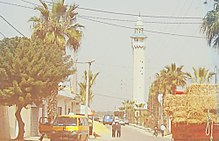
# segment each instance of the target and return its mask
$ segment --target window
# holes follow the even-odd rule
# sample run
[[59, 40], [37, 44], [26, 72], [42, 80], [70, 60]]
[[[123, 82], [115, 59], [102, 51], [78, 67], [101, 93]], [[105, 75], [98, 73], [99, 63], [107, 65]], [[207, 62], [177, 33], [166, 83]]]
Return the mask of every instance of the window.
[[77, 124], [77, 118], [62, 117], [57, 117], [54, 122], [53, 125], [58, 126], [64, 126], [62, 125], [69, 126], [76, 126]]

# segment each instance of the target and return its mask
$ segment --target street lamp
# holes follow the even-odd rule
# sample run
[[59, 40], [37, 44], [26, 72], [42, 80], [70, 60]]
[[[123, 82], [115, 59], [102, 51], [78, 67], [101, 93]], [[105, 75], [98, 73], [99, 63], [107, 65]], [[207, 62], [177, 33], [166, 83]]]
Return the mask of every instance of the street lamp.
[[89, 78], [90, 68], [92, 63], [96, 61], [94, 60], [90, 61], [84, 62], [74, 62], [77, 63], [84, 63], [88, 64], [87, 77], [86, 87], [86, 91], [85, 106], [85, 116], [88, 117], [88, 107], [89, 93]]

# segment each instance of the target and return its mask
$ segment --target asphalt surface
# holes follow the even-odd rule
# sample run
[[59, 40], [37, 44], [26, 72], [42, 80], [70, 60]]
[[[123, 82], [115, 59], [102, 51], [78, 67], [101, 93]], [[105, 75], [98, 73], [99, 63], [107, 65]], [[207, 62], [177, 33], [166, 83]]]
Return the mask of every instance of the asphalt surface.
[[[153, 133], [149, 131], [141, 129], [135, 128], [137, 127], [129, 126], [125, 125], [127, 126], [122, 126], [122, 132], [121, 137], [117, 138], [116, 136], [116, 138], [112, 138], [111, 135], [109, 135], [94, 139], [90, 139], [89, 141], [172, 141], [171, 136], [168, 136], [162, 137], [160, 133], [158, 136], [158, 137], [153, 136]], [[111, 127], [110, 126], [106, 126], [110, 129], [111, 131]]]

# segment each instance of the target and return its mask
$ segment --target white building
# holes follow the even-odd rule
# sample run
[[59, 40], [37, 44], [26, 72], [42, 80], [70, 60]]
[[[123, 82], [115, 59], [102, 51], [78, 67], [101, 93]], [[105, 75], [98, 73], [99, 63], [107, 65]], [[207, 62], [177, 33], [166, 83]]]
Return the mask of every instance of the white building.
[[[24, 107], [21, 113], [22, 118], [25, 124], [25, 132], [24, 137], [37, 136], [39, 136], [40, 135], [38, 127], [39, 118], [43, 116], [47, 117], [47, 102], [44, 102], [41, 106], [37, 106], [33, 104], [34, 105], [28, 105], [25, 109]], [[63, 89], [58, 91], [57, 102], [57, 115], [62, 115], [70, 113], [76, 113], [80, 112], [80, 96], [71, 93], [70, 88], [65, 88]], [[5, 107], [5, 113], [4, 117], [1, 117], [0, 115], [0, 121], [5, 121], [7, 126], [10, 128], [6, 130], [11, 130], [9, 131], [10, 133], [6, 137], [10, 136], [11, 139], [15, 138], [17, 136], [18, 132], [18, 124], [15, 116], [16, 108], [15, 106], [10, 106], [12, 107]], [[0, 134], [4, 132], [0, 130]], [[0, 109], [2, 108], [4, 107], [0, 107]], [[1, 141], [1, 136], [0, 139]]]
[[141, 22], [141, 17], [138, 17], [137, 21], [135, 25], [134, 33], [131, 37], [133, 60], [133, 96], [132, 94], [133, 101], [134, 101], [138, 104], [142, 103], [146, 104], [146, 100], [145, 81], [145, 41], [146, 37], [144, 34], [144, 26], [142, 20]]

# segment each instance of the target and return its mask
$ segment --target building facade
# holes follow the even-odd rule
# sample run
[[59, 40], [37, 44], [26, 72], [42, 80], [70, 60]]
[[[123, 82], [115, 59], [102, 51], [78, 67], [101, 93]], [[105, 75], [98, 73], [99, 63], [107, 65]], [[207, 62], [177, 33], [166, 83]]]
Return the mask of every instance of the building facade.
[[140, 16], [139, 16], [135, 25], [134, 32], [134, 33], [131, 37], [132, 48], [133, 62], [133, 96], [132, 94], [133, 101], [134, 101], [138, 104], [142, 103], [146, 104], [146, 103], [145, 80], [145, 41], [146, 37], [144, 34], [144, 26]]
[[[48, 103], [46, 99], [40, 106], [37, 106], [33, 104], [32, 105], [28, 105], [27, 107], [22, 109], [21, 115], [23, 120], [25, 124], [25, 132], [24, 137], [37, 136], [39, 136], [40, 135], [38, 127], [39, 123], [38, 124], [40, 117], [48, 117], [47, 111]], [[73, 95], [69, 88], [65, 88], [63, 89], [58, 91], [57, 100], [57, 112], [56, 110], [57, 115], [62, 115], [72, 113], [78, 113], [80, 110], [80, 98], [78, 95], [74, 94]], [[15, 138], [17, 136], [18, 132], [18, 124], [15, 115], [16, 110], [16, 106], [13, 106], [9, 107], [5, 107], [6, 109], [6, 114], [2, 120], [6, 120], [8, 121], [5, 126], [9, 126], [9, 130], [10, 130], [7, 136], [8, 137], [9, 135], [11, 139]], [[1, 122], [1, 118], [0, 116], [0, 120]], [[0, 139], [1, 141], [1, 137]]]

